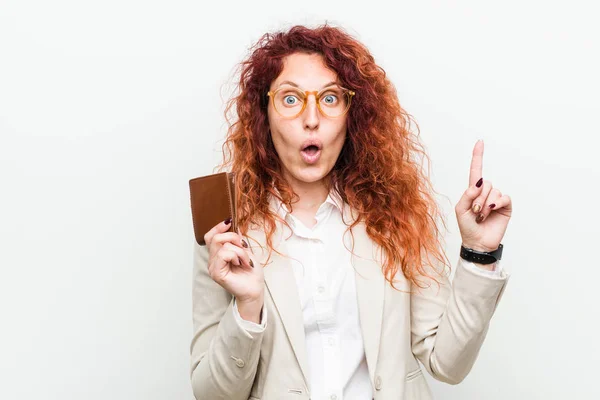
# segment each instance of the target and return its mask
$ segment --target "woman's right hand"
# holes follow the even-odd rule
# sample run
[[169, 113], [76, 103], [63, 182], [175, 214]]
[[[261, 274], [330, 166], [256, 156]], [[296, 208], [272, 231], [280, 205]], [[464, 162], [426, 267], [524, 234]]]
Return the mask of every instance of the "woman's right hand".
[[263, 268], [252, 260], [251, 253], [241, 235], [235, 232], [227, 232], [230, 227], [230, 219], [218, 224], [205, 234], [204, 239], [209, 251], [208, 271], [211, 278], [231, 294], [236, 297], [236, 301], [245, 305], [254, 304], [261, 310], [264, 299], [264, 277]]

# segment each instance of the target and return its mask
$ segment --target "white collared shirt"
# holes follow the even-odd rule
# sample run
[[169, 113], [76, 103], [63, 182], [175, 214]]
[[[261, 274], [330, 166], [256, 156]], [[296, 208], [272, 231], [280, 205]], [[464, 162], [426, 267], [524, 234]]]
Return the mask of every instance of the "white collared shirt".
[[[312, 400], [367, 400], [373, 398], [373, 390], [369, 377], [360, 325], [356, 289], [350, 251], [345, 248], [342, 240], [343, 234], [347, 227], [342, 220], [343, 203], [333, 190], [319, 208], [315, 216], [317, 223], [310, 229], [288, 211], [286, 206], [277, 200], [275, 204], [280, 216], [286, 220], [294, 233], [285, 241], [294, 273], [302, 308], [309, 375], [309, 388]], [[260, 332], [266, 328], [267, 321], [266, 308], [263, 308], [261, 324], [242, 320], [234, 300], [234, 312], [237, 322], [248, 331]], [[497, 261], [495, 271], [484, 270], [459, 257], [463, 264], [477, 273], [489, 276], [500, 275], [501, 269]]]

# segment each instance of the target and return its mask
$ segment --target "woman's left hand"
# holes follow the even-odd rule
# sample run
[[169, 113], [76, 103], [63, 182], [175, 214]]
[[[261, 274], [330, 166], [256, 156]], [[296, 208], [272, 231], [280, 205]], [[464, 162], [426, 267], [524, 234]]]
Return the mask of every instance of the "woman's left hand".
[[498, 189], [493, 187], [491, 182], [482, 178], [482, 167], [484, 147], [483, 141], [479, 140], [475, 145], [472, 157], [469, 179], [469, 187], [464, 193], [455, 208], [457, 218], [463, 245], [474, 250], [489, 252], [498, 248], [504, 235], [512, 213], [512, 201], [508, 195], [503, 195]]

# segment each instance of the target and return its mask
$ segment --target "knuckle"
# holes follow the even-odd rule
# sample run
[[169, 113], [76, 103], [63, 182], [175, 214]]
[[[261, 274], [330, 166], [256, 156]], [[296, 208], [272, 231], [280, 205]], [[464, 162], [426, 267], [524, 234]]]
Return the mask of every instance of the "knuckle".
[[228, 249], [226, 250], [231, 251], [235, 252], [236, 249], [235, 248], [236, 246], [230, 242], [226, 242], [225, 244], [224, 242], [223, 248]]
[[227, 254], [228, 252], [224, 245], [223, 247], [220, 248], [217, 253], [217, 257], [221, 259], [226, 261], [227, 257]]

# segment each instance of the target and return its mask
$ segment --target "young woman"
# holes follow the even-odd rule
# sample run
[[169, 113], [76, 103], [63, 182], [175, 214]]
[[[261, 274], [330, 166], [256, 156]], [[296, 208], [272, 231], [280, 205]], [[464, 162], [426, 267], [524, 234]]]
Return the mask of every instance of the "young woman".
[[437, 220], [445, 222], [434, 199], [432, 185], [415, 156], [427, 156], [411, 128], [411, 118], [399, 104], [394, 87], [366, 48], [342, 29], [325, 25], [312, 29], [298, 25], [287, 31], [264, 35], [241, 65], [238, 96], [230, 100], [226, 113], [236, 106], [238, 120], [231, 124], [224, 147], [224, 164], [236, 174], [238, 232], [230, 232], [230, 219], [217, 225], [205, 235], [206, 246], [195, 245], [193, 280], [193, 311], [194, 333], [191, 344], [191, 381], [196, 399], [330, 400], [395, 399], [432, 399], [431, 394], [418, 362], [437, 380], [453, 384], [461, 382], [472, 368], [509, 277], [500, 267], [501, 241], [512, 213], [511, 199], [482, 178], [483, 142], [478, 141], [474, 147], [468, 186], [455, 208], [463, 244], [452, 285], [449, 280], [450, 263], [444, 252]]

